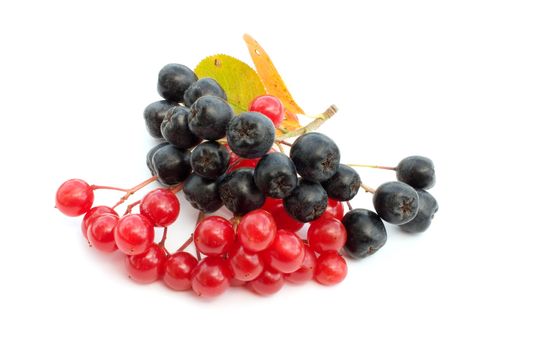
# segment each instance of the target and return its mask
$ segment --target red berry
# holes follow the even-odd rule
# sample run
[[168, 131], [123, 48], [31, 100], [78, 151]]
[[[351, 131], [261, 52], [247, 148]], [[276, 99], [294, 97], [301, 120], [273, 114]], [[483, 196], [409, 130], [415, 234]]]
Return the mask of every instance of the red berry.
[[237, 287], [245, 285], [248, 282], [238, 280], [234, 278], [231, 278], [230, 281], [230, 286], [235, 287]]
[[305, 246], [305, 255], [302, 263], [299, 269], [289, 274], [284, 275], [285, 280], [296, 284], [303, 283], [307, 281], [312, 280], [314, 275], [316, 264], [317, 259], [315, 254], [313, 250], [309, 246]]
[[265, 201], [261, 209], [265, 210], [270, 213], [272, 214], [275, 209], [281, 204], [282, 204], [282, 199], [277, 199], [269, 197], [266, 197]]
[[261, 209], [257, 209], [246, 214], [241, 220], [237, 228], [237, 232], [240, 243], [248, 250], [254, 252], [259, 252], [265, 250], [273, 243], [277, 229], [275, 221], [270, 213]]
[[167, 286], [174, 290], [180, 291], [191, 290], [191, 278], [192, 272], [198, 263], [197, 259], [187, 252], [178, 252], [169, 256], [165, 264], [165, 272], [163, 278], [164, 281]]
[[284, 207], [284, 205], [281, 200], [281, 203], [275, 206], [275, 209], [271, 212], [277, 224], [277, 228], [293, 232], [299, 231], [305, 224], [299, 221], [298, 221], [290, 216]]
[[230, 173], [235, 170], [242, 168], [255, 168], [258, 163], [260, 159], [261, 158], [249, 159], [241, 159], [240, 157], [240, 159], [233, 163], [231, 163], [231, 166], [227, 169], [227, 173]]
[[204, 297], [214, 297], [223, 293], [229, 286], [232, 275], [227, 266], [227, 263], [222, 258], [216, 257], [207, 257], [198, 263], [192, 273], [192, 290], [198, 295]]
[[92, 187], [84, 181], [79, 179], [72, 179], [63, 183], [58, 189], [56, 195], [56, 207], [64, 214], [68, 216], [79, 216], [89, 211], [92, 206], [94, 199], [94, 195]]
[[302, 264], [305, 254], [305, 250], [303, 242], [295, 233], [284, 230], [278, 230], [273, 243], [268, 250], [264, 252], [264, 259], [271, 268], [283, 273], [291, 273], [297, 270]]
[[129, 278], [139, 283], [150, 283], [158, 280], [163, 276], [167, 254], [163, 247], [157, 244], [152, 244], [148, 250], [145, 253], [138, 255], [125, 256], [125, 263]]
[[326, 251], [321, 254], [318, 258], [314, 276], [315, 280], [324, 285], [333, 285], [341, 282], [346, 277], [347, 273], [347, 265], [345, 259], [341, 256], [335, 251]]
[[196, 227], [194, 234], [194, 241], [197, 248], [200, 252], [208, 256], [217, 256], [222, 255], [228, 251], [234, 242], [234, 230], [232, 224], [227, 220], [218, 216], [210, 216], [201, 221]]
[[342, 203], [342, 202], [336, 200], [331, 198], [328, 198], [328, 202], [326, 210], [324, 214], [328, 214], [334, 216], [334, 217], [339, 220], [343, 220], [342, 219], [344, 215], [344, 207]]
[[334, 217], [327, 215], [320, 218], [312, 222], [311, 223], [307, 235], [309, 243], [313, 250], [319, 253], [330, 250], [338, 251], [345, 245], [347, 236], [345, 227], [339, 220]]
[[284, 280], [282, 275], [280, 272], [270, 269], [265, 269], [256, 279], [248, 283], [248, 287], [258, 294], [263, 295], [269, 295], [273, 294], [277, 292], [282, 288], [284, 284]]
[[83, 234], [86, 239], [87, 237], [87, 231], [90, 224], [94, 218], [103, 214], [110, 214], [114, 215], [118, 217], [118, 215], [112, 208], [105, 206], [97, 206], [92, 208], [87, 212], [83, 218], [81, 225], [81, 229]]
[[128, 255], [138, 255], [147, 251], [153, 242], [154, 238], [154, 229], [152, 223], [142, 215], [138, 214], [130, 214], [121, 218], [117, 224], [114, 233], [115, 241], [120, 251]]
[[276, 97], [271, 95], [263, 95], [256, 98], [252, 101], [248, 111], [254, 112], [258, 112], [263, 114], [272, 120], [273, 124], [277, 127], [281, 124], [284, 118], [285, 109], [283, 105], [280, 100]]
[[251, 253], [245, 250], [245, 248], [240, 244], [236, 242], [231, 249], [228, 255], [228, 261], [230, 269], [232, 272], [235, 279], [242, 281], [250, 281], [256, 278], [262, 272], [263, 268], [262, 260], [257, 253]]
[[94, 216], [90, 222], [87, 232], [87, 238], [89, 243], [98, 250], [105, 252], [112, 252], [118, 249], [117, 248], [114, 237], [114, 230], [119, 220], [117, 215], [107, 213], [98, 216]]
[[235, 163], [240, 157], [231, 150], [228, 144], [226, 144], [224, 145], [228, 152], [230, 156], [229, 159], [229, 166]]
[[180, 203], [175, 193], [167, 189], [160, 188], [151, 191], [144, 196], [140, 204], [140, 212], [158, 227], [165, 227], [170, 225], [178, 218], [180, 211]]

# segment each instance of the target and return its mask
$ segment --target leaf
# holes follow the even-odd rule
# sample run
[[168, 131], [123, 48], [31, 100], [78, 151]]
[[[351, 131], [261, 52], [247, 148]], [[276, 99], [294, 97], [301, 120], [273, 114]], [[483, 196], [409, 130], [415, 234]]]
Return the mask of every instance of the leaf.
[[266, 94], [265, 88], [256, 72], [247, 64], [233, 57], [222, 54], [218, 54], [207, 57], [200, 62], [195, 69], [195, 72], [199, 78], [208, 77], [215, 79], [226, 92], [228, 101], [233, 108], [236, 114], [247, 111], [250, 103], [256, 97]]
[[280, 99], [286, 109], [285, 120], [283, 123], [283, 128], [291, 130], [301, 127], [297, 118], [296, 114], [305, 114], [302, 108], [296, 103], [277, 70], [273, 64], [269, 56], [256, 40], [246, 33], [243, 37], [247, 45], [250, 54], [254, 63], [259, 76], [266, 89], [267, 93], [272, 95]]

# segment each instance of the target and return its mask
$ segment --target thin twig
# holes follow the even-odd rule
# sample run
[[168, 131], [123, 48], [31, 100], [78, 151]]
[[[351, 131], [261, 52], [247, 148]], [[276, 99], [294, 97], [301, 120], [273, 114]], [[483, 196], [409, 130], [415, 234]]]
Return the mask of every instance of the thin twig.
[[305, 126], [289, 132], [280, 136], [275, 139], [276, 141], [280, 141], [299, 136], [317, 129], [325, 122], [331, 118], [337, 111], [337, 107], [335, 105], [331, 105], [327, 110], [322, 113], [313, 117], [317, 118]]
[[391, 170], [395, 171], [396, 169], [396, 167], [382, 166], [374, 165], [356, 164], [345, 164], [351, 167], [356, 167], [371, 168], [378, 169]]
[[366, 192], [374, 194], [376, 190], [371, 187], [362, 183], [361, 186], [361, 188], [363, 188], [365, 192]]

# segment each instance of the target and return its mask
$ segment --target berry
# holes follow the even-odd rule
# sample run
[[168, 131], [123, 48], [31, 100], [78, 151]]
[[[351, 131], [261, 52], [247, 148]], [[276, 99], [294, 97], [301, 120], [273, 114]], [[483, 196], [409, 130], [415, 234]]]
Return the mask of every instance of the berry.
[[281, 201], [275, 208], [271, 213], [274, 219], [277, 224], [277, 229], [283, 229], [288, 231], [295, 232], [299, 231], [304, 225], [304, 223], [297, 220], [292, 217], [287, 211], [284, 206], [284, 203]]
[[260, 113], [254, 112], [245, 112], [234, 118], [230, 122], [226, 131], [227, 141], [232, 151], [241, 157], [246, 158], [257, 158], [262, 156], [270, 150], [274, 142], [275, 134], [275, 127], [269, 119]]
[[112, 252], [118, 249], [117, 248], [114, 237], [114, 230], [119, 220], [118, 215], [116, 214], [102, 214], [100, 215], [94, 215], [89, 223], [87, 234], [88, 242], [97, 249], [104, 252]]
[[93, 188], [89, 184], [82, 180], [78, 179], [71, 179], [63, 183], [58, 189], [56, 193], [56, 208], [60, 210], [64, 214], [68, 216], [79, 216], [88, 212], [92, 206], [94, 198]]
[[309, 246], [305, 246], [305, 255], [302, 263], [300, 267], [295, 271], [291, 273], [283, 275], [285, 280], [296, 284], [303, 283], [313, 279], [314, 274], [316, 266], [316, 262], [317, 258], [313, 250]]
[[253, 169], [241, 168], [223, 177], [219, 183], [219, 194], [225, 206], [236, 215], [242, 215], [246, 213], [259, 208], [263, 205], [265, 198], [262, 192], [259, 190], [254, 181], [253, 173]]
[[308, 239], [310, 247], [315, 251], [319, 253], [330, 250], [339, 251], [344, 245], [346, 241], [346, 230], [343, 224], [336, 218], [329, 216], [322, 216], [322, 217], [312, 222], [308, 230]]
[[163, 136], [161, 132], [161, 125], [166, 116], [168, 111], [172, 108], [178, 106], [177, 103], [164, 100], [160, 100], [152, 103], [148, 105], [145, 109], [143, 113], [144, 118], [147, 129], [150, 135], [155, 138], [162, 138]]
[[254, 252], [259, 252], [268, 248], [273, 242], [276, 236], [277, 228], [274, 219], [270, 213], [262, 209], [258, 209], [250, 212], [243, 217], [237, 227], [237, 231], [239, 242], [248, 250]]
[[318, 182], [327, 180], [335, 174], [338, 168], [340, 160], [340, 152], [335, 142], [325, 135], [316, 132], [312, 132], [303, 135], [296, 139], [290, 151], [290, 157], [294, 163], [299, 174], [305, 179]]
[[219, 256], [224, 254], [229, 251], [234, 241], [234, 230], [232, 224], [227, 220], [218, 216], [210, 216], [201, 221], [196, 227], [194, 233], [194, 242], [198, 250], [202, 253], [208, 256]]
[[157, 145], [156, 145], [149, 150], [146, 157], [146, 164], [152, 175], [155, 175], [155, 170], [153, 167], [152, 160], [154, 153], [161, 148], [170, 144], [167, 142], [163, 142]]
[[248, 287], [256, 293], [260, 295], [269, 295], [277, 293], [284, 285], [284, 281], [283, 276], [280, 272], [270, 269], [265, 269], [256, 279], [248, 283]]
[[375, 210], [382, 219], [390, 223], [397, 225], [402, 225], [412, 220], [418, 214], [418, 194], [412, 187], [402, 182], [387, 182], [378, 187], [373, 196], [373, 202]]
[[189, 87], [192, 84], [198, 80], [197, 76], [192, 70], [185, 66], [180, 64], [166, 64], [160, 71], [158, 77], [158, 87], [157, 85], [158, 92], [162, 97], [169, 101], [178, 102], [183, 102], [183, 97], [185, 92]]
[[284, 205], [288, 213], [295, 219], [302, 222], [308, 222], [316, 219], [322, 215], [327, 207], [328, 197], [323, 187], [318, 183], [302, 179], [299, 184], [294, 190], [291, 195], [284, 199]]
[[217, 181], [204, 178], [196, 174], [192, 174], [185, 180], [183, 190], [185, 197], [194, 208], [206, 213], [210, 213], [215, 211], [222, 207], [223, 203], [219, 195], [218, 186]]
[[321, 284], [329, 286], [337, 284], [344, 280], [347, 274], [347, 265], [345, 259], [341, 256], [335, 251], [326, 251], [319, 256], [317, 260], [314, 276], [315, 280]]
[[436, 182], [434, 165], [432, 161], [428, 158], [420, 156], [410, 156], [400, 161], [396, 169], [397, 180], [406, 183], [417, 189], [428, 189], [434, 186]]
[[263, 95], [254, 99], [251, 103], [249, 107], [249, 111], [254, 112], [258, 112], [266, 116], [271, 120], [275, 127], [279, 127], [282, 122], [284, 118], [285, 110], [283, 105], [280, 100], [276, 97], [271, 95]]
[[264, 267], [261, 259], [258, 254], [247, 251], [241, 244], [235, 242], [228, 255], [228, 259], [229, 267], [232, 272], [235, 279], [241, 281], [250, 281], [258, 277], [262, 272]]
[[184, 95], [184, 104], [188, 107], [192, 105], [200, 97], [209, 95], [219, 97], [226, 101], [227, 99], [226, 93], [218, 83], [218, 82], [211, 78], [202, 78], [191, 85], [186, 91]]
[[87, 230], [90, 224], [93, 220], [95, 218], [101, 215], [106, 214], [110, 214], [118, 216], [118, 215], [112, 208], [105, 206], [98, 206], [91, 208], [85, 215], [81, 223], [81, 229], [83, 234], [86, 239], [87, 237]]
[[162, 135], [166, 141], [175, 146], [182, 149], [188, 149], [200, 143], [201, 139], [191, 132], [188, 125], [188, 121], [189, 109], [182, 106], [176, 106], [168, 111], [160, 126]]
[[231, 107], [226, 101], [218, 97], [212, 96], [204, 96], [196, 100], [196, 101], [192, 106], [188, 117], [190, 130], [200, 138], [208, 140], [217, 140], [222, 138], [225, 136], [227, 126], [234, 115]]
[[356, 195], [361, 185], [361, 180], [357, 172], [352, 168], [343, 164], [339, 164], [337, 171], [332, 177], [322, 183], [322, 185], [326, 191], [329, 197], [342, 201], [349, 201]]
[[191, 172], [190, 157], [190, 152], [187, 150], [183, 150], [169, 144], [164, 146], [157, 150], [153, 156], [152, 161], [153, 168], [160, 182], [165, 185], [175, 185], [181, 182], [187, 178]]
[[227, 263], [222, 258], [214, 257], [207, 257], [198, 263], [192, 273], [192, 290], [198, 295], [204, 297], [214, 297], [223, 293], [229, 286], [232, 275], [227, 266]]
[[259, 189], [267, 196], [275, 198], [284, 198], [290, 194], [298, 184], [298, 180], [294, 164], [291, 159], [282, 153], [276, 153], [268, 154], [261, 158], [256, 167], [254, 173], [254, 180]]
[[165, 268], [165, 263], [167, 259], [167, 254], [163, 247], [157, 244], [152, 244], [146, 252], [138, 255], [125, 255], [125, 263], [129, 278], [139, 283], [151, 283], [158, 280], [163, 276]]
[[291, 273], [297, 270], [301, 265], [303, 261], [305, 253], [304, 245], [301, 239], [293, 232], [282, 230], [278, 230], [274, 240], [271, 246], [264, 253], [265, 262], [272, 268], [283, 273]]
[[342, 222], [346, 229], [347, 235], [346, 243], [344, 248], [348, 256], [356, 259], [363, 258], [375, 253], [386, 243], [387, 235], [384, 224], [380, 217], [374, 212], [364, 209], [355, 209], [348, 212], [344, 217]]
[[191, 156], [191, 166], [194, 172], [202, 177], [210, 179], [216, 179], [220, 176], [225, 173], [228, 167], [230, 156], [225, 146], [215, 141], [208, 141], [203, 143], [202, 143], [193, 149]]
[[239, 158], [235, 163], [231, 163], [232, 165], [227, 169], [227, 173], [230, 173], [238, 169], [243, 168], [249, 168], [254, 169], [257, 165], [261, 158], [249, 159]]
[[153, 222], [154, 226], [159, 227], [163, 227], [170, 226], [178, 218], [180, 211], [180, 203], [175, 193], [172, 192], [166, 189], [155, 189], [146, 194], [141, 201], [140, 206], [140, 213]]
[[338, 219], [338, 220], [342, 220], [342, 219], [344, 215], [344, 208], [342, 203], [341, 202], [331, 198], [329, 198], [328, 201], [327, 207], [325, 212], [324, 215], [327, 214], [332, 216]]
[[270, 213], [271, 213], [275, 210], [276, 210], [279, 205], [282, 204], [282, 200], [269, 197], [266, 197], [265, 201], [261, 209], [262, 209]]
[[151, 222], [145, 217], [139, 214], [129, 214], [122, 217], [118, 222], [115, 228], [114, 235], [115, 241], [120, 251], [127, 255], [138, 255], [147, 251], [153, 242], [154, 238], [154, 228]]
[[435, 214], [438, 210], [438, 205], [436, 200], [431, 194], [424, 190], [418, 189], [417, 192], [418, 193], [419, 205], [418, 214], [409, 222], [400, 226], [401, 230], [410, 233], [417, 233], [424, 232], [430, 225], [433, 218]]
[[173, 290], [181, 291], [190, 290], [191, 288], [191, 276], [192, 272], [198, 263], [197, 259], [187, 252], [178, 252], [169, 256], [165, 263], [165, 271], [163, 277], [164, 283]]

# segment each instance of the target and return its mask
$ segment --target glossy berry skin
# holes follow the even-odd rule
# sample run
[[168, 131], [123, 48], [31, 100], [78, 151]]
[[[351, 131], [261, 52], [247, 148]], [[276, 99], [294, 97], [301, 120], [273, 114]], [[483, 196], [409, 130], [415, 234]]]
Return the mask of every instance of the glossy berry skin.
[[312, 222], [308, 230], [308, 239], [310, 247], [315, 251], [319, 253], [332, 250], [335, 251], [339, 251], [345, 244], [347, 235], [344, 225], [336, 218], [328, 216], [322, 216], [322, 217]]
[[262, 209], [258, 209], [250, 212], [243, 217], [237, 227], [237, 233], [239, 241], [243, 247], [252, 252], [260, 252], [270, 247], [274, 240], [277, 232], [276, 222], [270, 213]]
[[272, 245], [263, 253], [264, 262], [270, 267], [282, 273], [291, 273], [297, 270], [301, 265], [303, 261], [305, 253], [304, 245], [301, 239], [293, 232], [282, 230], [278, 230]]
[[183, 150], [169, 144], [158, 149], [154, 154], [152, 158], [152, 166], [159, 180], [162, 184], [170, 186], [175, 185], [185, 180], [191, 174], [190, 153], [188, 150]]
[[155, 171], [153, 167], [152, 160], [153, 156], [157, 150], [169, 144], [168, 142], [163, 142], [154, 146], [147, 152], [146, 159], [146, 164], [152, 175], [155, 175]]
[[107, 213], [99, 215], [95, 215], [91, 218], [87, 233], [87, 238], [90, 245], [103, 252], [112, 252], [118, 249], [117, 248], [114, 237], [114, 230], [119, 220], [118, 215]]
[[325, 212], [324, 215], [327, 214], [332, 216], [338, 219], [338, 220], [342, 220], [342, 219], [344, 215], [344, 207], [342, 203], [341, 202], [331, 198], [329, 198], [328, 201], [327, 207]]
[[303, 178], [308, 180], [321, 182], [329, 179], [335, 174], [338, 168], [340, 160], [340, 153], [339, 149], [333, 140], [322, 134], [316, 132], [312, 132], [303, 135], [296, 139], [290, 151], [290, 157], [294, 163], [299, 174]]
[[347, 274], [347, 265], [345, 259], [341, 256], [335, 251], [325, 251], [318, 257], [317, 261], [314, 275], [314, 279], [318, 282], [323, 285], [329, 286], [337, 284], [343, 281]]
[[332, 177], [322, 183], [322, 185], [326, 191], [329, 197], [341, 201], [348, 201], [354, 198], [361, 186], [361, 180], [357, 172], [352, 168], [343, 164], [339, 164], [337, 171]]
[[177, 103], [165, 100], [161, 100], [152, 103], [147, 106], [144, 111], [143, 114], [147, 130], [150, 135], [155, 138], [162, 138], [163, 136], [161, 132], [161, 125], [166, 116], [168, 111], [172, 108], [178, 106]]
[[198, 263], [192, 273], [192, 290], [198, 295], [202, 297], [214, 297], [220, 295], [229, 287], [232, 274], [228, 268], [226, 261], [218, 257], [207, 257]]
[[438, 204], [435, 198], [431, 194], [426, 191], [420, 189], [417, 190], [419, 201], [419, 206], [418, 213], [414, 219], [407, 223], [399, 226], [402, 231], [409, 233], [418, 233], [423, 232], [428, 229], [435, 214], [438, 210]]
[[101, 215], [106, 214], [110, 214], [114, 215], [118, 217], [118, 215], [112, 208], [105, 206], [95, 206], [97, 207], [92, 207], [85, 215], [81, 223], [81, 230], [85, 238], [87, 238], [87, 230], [90, 224], [93, 220], [95, 218]]
[[323, 214], [327, 206], [328, 198], [327, 194], [322, 186], [318, 183], [302, 179], [299, 184], [290, 195], [284, 199], [284, 205], [288, 213], [295, 219], [302, 222], [307, 222], [315, 220]]
[[233, 152], [241, 157], [250, 159], [262, 157], [270, 150], [274, 142], [275, 136], [275, 128], [271, 120], [266, 117], [262, 114], [255, 112], [245, 112], [234, 118], [229, 123], [226, 134], [228, 143]]
[[250, 252], [245, 249], [242, 245], [236, 242], [231, 249], [228, 255], [228, 259], [229, 267], [235, 279], [241, 281], [251, 281], [258, 277], [262, 272], [264, 268], [263, 262], [258, 253]]
[[188, 107], [192, 105], [200, 97], [209, 95], [219, 97], [226, 101], [227, 97], [225, 92], [219, 84], [212, 78], [202, 78], [197, 81], [190, 86], [186, 91], [184, 95], [184, 104]]
[[141, 201], [140, 206], [140, 213], [150, 220], [156, 227], [166, 227], [175, 222], [179, 215], [180, 211], [180, 203], [175, 193], [167, 189], [160, 188], [151, 191], [146, 194]]
[[297, 220], [292, 217], [285, 208], [283, 202], [279, 203], [271, 213], [277, 225], [277, 229], [283, 229], [288, 231], [295, 232], [299, 231], [304, 225], [304, 223]]
[[86, 213], [91, 209], [94, 199], [94, 195], [92, 187], [84, 181], [79, 179], [71, 179], [63, 183], [58, 189], [56, 193], [56, 208], [60, 210], [65, 215], [75, 217]]
[[154, 228], [152, 223], [145, 217], [139, 214], [129, 214], [121, 217], [115, 228], [114, 235], [115, 241], [120, 251], [127, 255], [138, 255], [147, 251], [153, 242], [154, 238]]
[[276, 152], [274, 153], [267, 154], [261, 158], [256, 167], [254, 173], [254, 179], [257, 186], [266, 196], [274, 198], [284, 198], [292, 193], [292, 192], [298, 183], [298, 179], [296, 169], [291, 159], [282, 153]]
[[249, 107], [249, 111], [254, 112], [258, 112], [266, 116], [271, 120], [275, 127], [279, 127], [284, 119], [285, 111], [284, 107], [280, 100], [276, 97], [271, 95], [263, 95], [254, 99], [251, 103]]
[[176, 102], [183, 102], [183, 97], [185, 92], [192, 84], [198, 80], [197, 76], [192, 70], [185, 66], [180, 64], [171, 63], [164, 66], [160, 71], [158, 77], [158, 86], [157, 84], [158, 93], [164, 98], [169, 101]]
[[163, 276], [165, 269], [165, 265], [167, 258], [167, 254], [163, 247], [157, 244], [152, 244], [146, 252], [138, 255], [125, 255], [125, 264], [129, 278], [139, 283], [145, 284], [154, 282], [158, 280]]
[[227, 168], [227, 173], [230, 173], [238, 169], [244, 168], [248, 168], [255, 169], [257, 165], [260, 160], [260, 158], [249, 159], [239, 158], [238, 161], [234, 162], [235, 163], [230, 163], [228, 170]]
[[236, 215], [242, 215], [246, 213], [259, 208], [264, 204], [265, 198], [263, 194], [258, 188], [254, 182], [253, 169], [245, 168], [241, 168], [223, 177], [219, 183], [219, 195], [225, 206]]
[[206, 213], [210, 213], [215, 211], [222, 207], [223, 203], [219, 195], [218, 186], [217, 181], [204, 178], [198, 175], [193, 173], [185, 180], [183, 190], [185, 197], [194, 208]]
[[406, 183], [417, 189], [428, 189], [433, 187], [436, 181], [434, 165], [432, 161], [428, 158], [420, 156], [410, 156], [400, 161], [396, 169], [397, 180]]
[[161, 133], [166, 141], [175, 146], [181, 149], [188, 149], [200, 143], [201, 139], [191, 132], [188, 125], [188, 121], [189, 109], [182, 106], [176, 106], [169, 110], [166, 115], [161, 124]]
[[410, 186], [402, 182], [389, 182], [381, 185], [377, 188], [373, 196], [373, 202], [375, 210], [382, 219], [390, 223], [397, 225], [401, 225], [411, 221], [418, 214], [419, 204], [419, 198], [416, 190]]
[[284, 285], [284, 279], [282, 273], [269, 268], [263, 271], [255, 280], [251, 281], [247, 284], [250, 289], [256, 293], [260, 295], [265, 296], [277, 293]]
[[300, 267], [295, 271], [291, 273], [284, 275], [284, 279], [289, 282], [297, 284], [303, 283], [313, 279], [316, 265], [317, 258], [313, 250], [309, 246], [305, 246], [305, 255], [302, 263]]
[[218, 97], [212, 96], [203, 96], [196, 100], [191, 107], [189, 117], [189, 127], [192, 132], [199, 137], [206, 140], [217, 140], [225, 136], [227, 127], [233, 116], [233, 111], [229, 104], [224, 100]]
[[215, 141], [209, 141], [202, 143], [193, 149], [191, 155], [191, 166], [194, 172], [202, 177], [215, 180], [220, 176], [225, 173], [228, 167], [230, 156], [225, 146]]
[[347, 238], [344, 249], [349, 257], [357, 259], [366, 257], [375, 253], [386, 243], [387, 235], [384, 224], [380, 217], [375, 213], [369, 210], [363, 209], [355, 209], [348, 212], [344, 217], [342, 222], [346, 229], [347, 233]]
[[170, 288], [177, 291], [185, 291], [191, 289], [191, 276], [192, 272], [199, 262], [194, 256], [186, 252], [178, 252], [171, 255], [166, 259], [163, 279], [164, 283]]
[[234, 230], [232, 224], [227, 220], [218, 216], [210, 216], [201, 221], [196, 227], [194, 234], [194, 242], [198, 250], [202, 253], [208, 256], [219, 256], [228, 252], [234, 242]]

